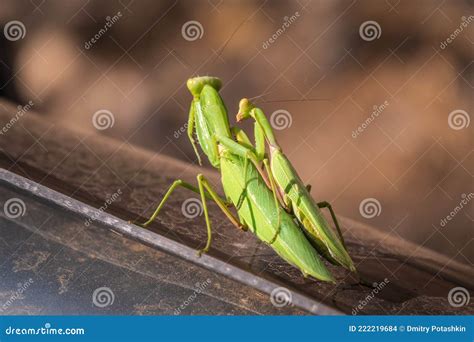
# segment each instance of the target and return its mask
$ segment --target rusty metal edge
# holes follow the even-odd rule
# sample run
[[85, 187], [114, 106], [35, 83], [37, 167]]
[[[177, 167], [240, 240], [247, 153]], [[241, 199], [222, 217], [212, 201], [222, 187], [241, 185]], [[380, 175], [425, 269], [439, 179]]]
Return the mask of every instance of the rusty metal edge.
[[[0, 181], [4, 182], [68, 210], [77, 214], [88, 217], [131, 239], [137, 240], [147, 245], [175, 255], [183, 259], [221, 274], [270, 295], [273, 290], [284, 285], [268, 280], [229, 264], [209, 255], [197, 256], [196, 250], [185, 245], [125, 221], [56, 191], [48, 188], [40, 184], [4, 169], [0, 167]], [[319, 302], [301, 293], [291, 290], [292, 298], [292, 304], [314, 315], [344, 315], [344, 313], [325, 304]]]

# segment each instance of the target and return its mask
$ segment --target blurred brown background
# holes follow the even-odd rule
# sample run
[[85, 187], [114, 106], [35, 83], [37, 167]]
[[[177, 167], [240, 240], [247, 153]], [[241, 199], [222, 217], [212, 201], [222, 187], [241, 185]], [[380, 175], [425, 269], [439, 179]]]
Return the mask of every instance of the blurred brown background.
[[[338, 213], [364, 222], [443, 253], [458, 261], [472, 265], [474, 259], [473, 226], [473, 125], [469, 123], [473, 112], [474, 5], [472, 1], [236, 1], [153, 1], [149, 0], [97, 1], [3, 1], [0, 9], [0, 95], [24, 105], [32, 100], [34, 109], [44, 114], [47, 120], [69, 125], [96, 134], [110, 135], [127, 144], [135, 144], [191, 162], [196, 162], [186, 135], [180, 132], [185, 126], [191, 97], [185, 86], [186, 79], [194, 75], [218, 75], [224, 82], [223, 94], [233, 123], [240, 97], [258, 97], [257, 101], [268, 115], [284, 115], [277, 137], [305, 181], [313, 186], [312, 193], [318, 200], [330, 200]], [[93, 114], [106, 109], [113, 117], [113, 126], [98, 131], [93, 124]], [[365, 199], [375, 199], [375, 214], [361, 210]], [[454, 215], [444, 225], [441, 221], [453, 211]]]

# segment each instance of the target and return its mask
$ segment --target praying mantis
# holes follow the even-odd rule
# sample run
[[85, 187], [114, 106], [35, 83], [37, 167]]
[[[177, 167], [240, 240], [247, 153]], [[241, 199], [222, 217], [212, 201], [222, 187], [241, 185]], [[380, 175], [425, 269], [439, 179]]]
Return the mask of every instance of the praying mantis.
[[[218, 92], [221, 87], [221, 82], [219, 78], [207, 76], [192, 78], [187, 81], [187, 87], [193, 96], [188, 119], [188, 137], [201, 165], [201, 159], [194, 136], [196, 134], [198, 144], [212, 166], [220, 170], [225, 198], [221, 198], [203, 174], [197, 174], [197, 187], [180, 179], [174, 181], [149, 219], [142, 226], [147, 227], [156, 219], [168, 199], [177, 187], [183, 187], [200, 195], [207, 229], [207, 241], [205, 247], [199, 251], [199, 255], [208, 251], [211, 245], [212, 233], [207, 204], [208, 199], [214, 201], [231, 223], [239, 229], [251, 231], [262, 241], [272, 247], [275, 252], [286, 261], [299, 269], [303, 274], [324, 281], [335, 282], [334, 278], [321, 259], [320, 254], [331, 262], [346, 267], [354, 272], [355, 268], [347, 252], [333, 210], [329, 208], [339, 232], [339, 239], [335, 236], [319, 210], [318, 206], [312, 199], [288, 160], [286, 166], [281, 150], [277, 145], [270, 127], [255, 112], [264, 114], [245, 99], [241, 101], [238, 116], [239, 121], [252, 116], [257, 120], [255, 127], [255, 147], [243, 130], [229, 125], [227, 110]], [[270, 150], [270, 164], [265, 149], [264, 140], [268, 142]], [[290, 171], [284, 175], [279, 172], [283, 164]], [[231, 206], [235, 209], [237, 216], [230, 210]], [[273, 153], [276, 148], [280, 153]]]
[[[355, 267], [346, 249], [345, 243], [336, 217], [331, 205], [327, 202], [316, 203], [309, 193], [310, 187], [304, 185], [292, 164], [283, 152], [274, 135], [271, 125], [261, 109], [254, 106], [248, 99], [244, 98], [239, 102], [239, 111], [236, 117], [238, 122], [251, 117], [255, 120], [256, 158], [258, 162], [264, 162], [268, 177], [277, 184], [277, 193], [281, 204], [286, 210], [291, 212], [302, 226], [314, 247], [329, 261], [355, 271]], [[337, 230], [339, 239], [335, 235], [320, 212], [319, 208], [328, 208]], [[265, 142], [268, 146], [268, 152], [269, 162], [266, 157]]]

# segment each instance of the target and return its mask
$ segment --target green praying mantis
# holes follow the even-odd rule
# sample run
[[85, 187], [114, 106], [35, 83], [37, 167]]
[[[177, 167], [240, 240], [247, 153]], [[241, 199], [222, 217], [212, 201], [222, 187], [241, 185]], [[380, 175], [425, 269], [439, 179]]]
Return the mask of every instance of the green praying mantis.
[[[333, 263], [343, 266], [355, 272], [355, 267], [347, 251], [341, 231], [336, 217], [331, 205], [327, 202], [316, 203], [309, 193], [311, 187], [305, 186], [289, 160], [283, 152], [276, 140], [271, 126], [262, 110], [254, 106], [249, 100], [244, 98], [240, 101], [238, 113], [236, 117], [238, 122], [251, 117], [255, 120], [256, 159], [264, 163], [269, 178], [277, 184], [277, 194], [283, 207], [294, 215], [305, 231], [310, 241], [320, 254]], [[320, 212], [319, 208], [328, 208], [337, 230], [339, 239], [335, 235]], [[265, 149], [265, 142], [268, 146], [268, 161]]]
[[[334, 212], [327, 202], [316, 203], [276, 141], [271, 127], [263, 112], [246, 99], [241, 100], [237, 117], [238, 121], [249, 118], [255, 119], [255, 144], [253, 145], [245, 132], [237, 127], [230, 127], [226, 107], [218, 92], [221, 87], [221, 81], [215, 77], [198, 77], [187, 80], [187, 86], [193, 97], [190, 109], [188, 123], [188, 137], [201, 165], [201, 158], [194, 136], [196, 134], [198, 144], [212, 166], [220, 170], [225, 199], [220, 196], [203, 174], [197, 174], [197, 187], [182, 180], [175, 180], [167, 191], [151, 217], [142, 226], [147, 227], [156, 219], [167, 200], [177, 187], [183, 187], [200, 195], [207, 229], [207, 242], [199, 254], [207, 252], [211, 245], [212, 233], [207, 204], [208, 199], [214, 201], [232, 224], [243, 231], [250, 230], [262, 241], [272, 247], [279, 256], [296, 267], [306, 276], [325, 281], [335, 282], [334, 278], [321, 259], [320, 254], [333, 264], [340, 265], [354, 272], [355, 267], [348, 253]], [[319, 210], [325, 207], [329, 209], [338, 232], [337, 237]], [[235, 208], [236, 216], [229, 208]]]

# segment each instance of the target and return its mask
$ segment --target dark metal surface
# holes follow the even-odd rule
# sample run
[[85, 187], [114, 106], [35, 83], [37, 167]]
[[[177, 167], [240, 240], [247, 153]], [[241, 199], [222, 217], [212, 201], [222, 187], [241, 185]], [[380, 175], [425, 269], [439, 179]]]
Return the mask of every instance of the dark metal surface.
[[[85, 206], [74, 200], [59, 194], [52, 193], [40, 186], [13, 176], [7, 177], [2, 169], [0, 189], [2, 205], [7, 197], [21, 200], [25, 205], [24, 215], [17, 218], [6, 217], [3, 211], [0, 220], [0, 314], [198, 314], [215, 315], [238, 314], [305, 314], [295, 306], [273, 307], [264, 293], [220, 275], [226, 271], [212, 272], [168, 253], [161, 252], [125, 237], [130, 236], [153, 245], [160, 243], [160, 249], [177, 248], [176, 242], [165, 241], [153, 233], [141, 235], [136, 228], [106, 214], [100, 214], [96, 209], [89, 210], [96, 218], [87, 228], [84, 224], [88, 217], [76, 214], [77, 210], [84, 211]], [[94, 305], [94, 291], [105, 287], [109, 290], [109, 301], [105, 307]], [[6, 183], [6, 178], [28, 188], [32, 193], [25, 192]], [[211, 268], [217, 260], [207, 257], [204, 263]], [[124, 236], [114, 233], [105, 222], [112, 223], [116, 231], [121, 231]], [[182, 246], [176, 253], [181, 255], [186, 248]], [[233, 267], [229, 267], [230, 271], [240, 272]], [[47, 195], [47, 200], [36, 197]], [[302, 300], [295, 296], [296, 303]], [[54, 204], [61, 203], [65, 208]], [[18, 295], [20, 288], [25, 289]]]
[[[203, 217], [189, 219], [183, 215], [181, 207], [185, 200], [198, 196], [180, 189], [171, 197], [162, 214], [150, 230], [132, 229], [127, 220], [142, 220], [150, 214], [173, 180], [179, 177], [192, 183], [199, 172], [205, 173], [216, 187], [220, 188], [218, 177], [214, 172], [94, 135], [87, 136], [61, 127], [49, 125], [29, 115], [8, 131], [8, 137], [0, 135], [0, 166], [37, 182], [46, 187], [30, 187], [28, 191], [35, 192], [53, 189], [65, 195], [62, 205], [83, 215], [97, 215], [91, 207], [99, 208], [120, 189], [121, 195], [107, 207], [98, 217], [108, 226], [162, 249], [267, 292], [276, 284], [282, 284], [293, 292], [298, 306], [321, 313], [340, 311], [348, 313], [373, 293], [372, 287], [360, 284], [358, 278], [340, 268], [329, 266], [339, 282], [336, 286], [304, 278], [299, 271], [282, 261], [269, 247], [262, 244], [250, 233], [243, 233], [232, 226], [214, 205], [209, 209], [214, 227], [213, 244], [208, 256], [199, 259], [195, 258], [195, 249], [203, 246], [206, 236]], [[357, 313], [380, 314], [458, 314], [473, 312], [472, 305], [456, 308], [448, 304], [447, 295], [452, 288], [461, 285], [472, 290], [474, 274], [472, 267], [454, 261], [406, 241], [398, 239], [351, 220], [341, 219], [348, 246], [360, 273], [369, 284], [387, 279], [390, 283]], [[7, 120], [10, 113], [0, 111], [0, 118]], [[265, 294], [266, 305], [270, 299]], [[55, 197], [45, 194], [46, 199]], [[78, 201], [67, 200], [68, 196]], [[26, 181], [22, 187], [28, 188]]]

